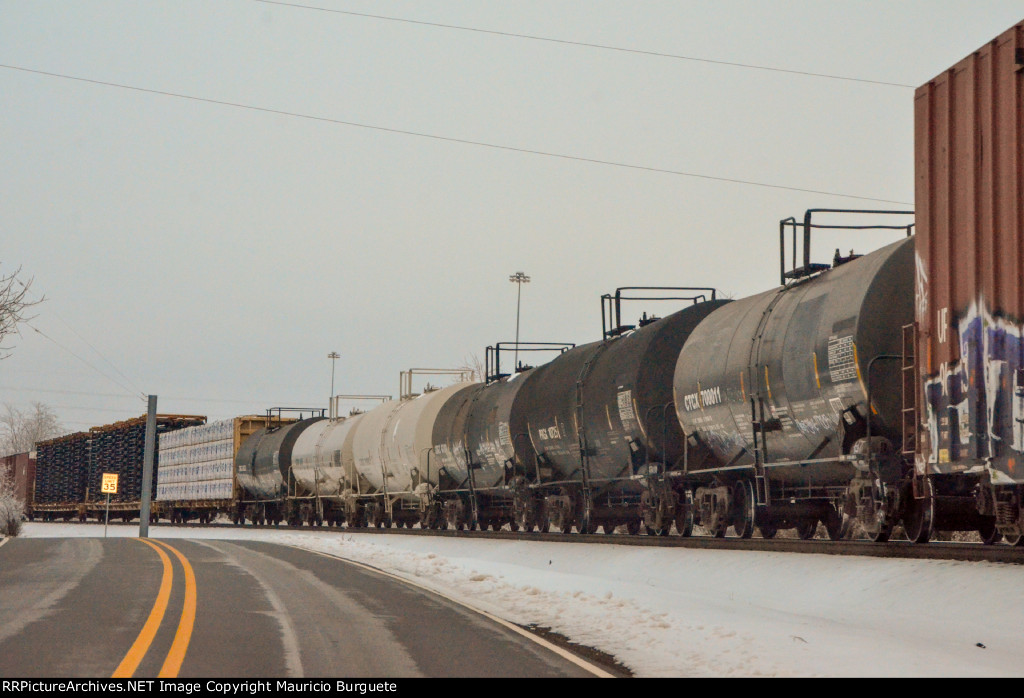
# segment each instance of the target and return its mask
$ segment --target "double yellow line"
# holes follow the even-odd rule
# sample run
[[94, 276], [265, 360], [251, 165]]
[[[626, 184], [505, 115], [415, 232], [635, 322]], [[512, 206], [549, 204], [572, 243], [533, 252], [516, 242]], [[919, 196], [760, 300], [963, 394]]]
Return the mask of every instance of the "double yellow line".
[[173, 578], [173, 567], [170, 559], [162, 548], [166, 548], [178, 558], [184, 571], [185, 581], [185, 595], [181, 615], [172, 645], [158, 674], [158, 678], [176, 678], [184, 659], [190, 642], [194, 623], [196, 610], [197, 590], [194, 572], [188, 560], [175, 548], [161, 541], [151, 541], [147, 539], [137, 539], [154, 549], [159, 556], [163, 565], [163, 572], [160, 586], [156, 600], [147, 620], [135, 641], [113, 674], [112, 678], [131, 678], [148, 651], [162, 622], [170, 597]]

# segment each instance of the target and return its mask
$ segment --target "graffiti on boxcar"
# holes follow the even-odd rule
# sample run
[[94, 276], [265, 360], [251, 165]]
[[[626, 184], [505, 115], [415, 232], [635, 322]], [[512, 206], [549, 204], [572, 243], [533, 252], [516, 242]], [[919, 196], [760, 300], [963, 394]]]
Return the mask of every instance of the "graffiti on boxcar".
[[1000, 471], [1012, 473], [1017, 467], [1018, 455], [1024, 451], [1024, 385], [1022, 379], [1024, 364], [1022, 360], [1024, 325], [992, 313], [983, 298], [978, 298], [956, 321], [961, 359], [953, 365], [941, 363], [938, 374], [925, 381], [925, 408], [931, 448], [930, 462], [935, 463], [953, 463], [957, 469], [987, 460]]

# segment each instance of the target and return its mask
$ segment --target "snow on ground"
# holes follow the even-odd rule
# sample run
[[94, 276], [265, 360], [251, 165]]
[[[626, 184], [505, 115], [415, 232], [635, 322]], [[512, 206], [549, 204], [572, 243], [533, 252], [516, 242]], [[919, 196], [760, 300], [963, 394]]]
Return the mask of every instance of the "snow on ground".
[[[153, 525], [151, 537], [260, 540], [303, 547], [364, 563], [419, 583], [465, 603], [516, 623], [546, 626], [576, 642], [610, 653], [641, 677], [732, 676], [846, 677], [850, 676], [1024, 676], [1024, 606], [1019, 600], [1024, 581], [1024, 565], [792, 554], [482, 540], [324, 531], [309, 532], [239, 529], [183, 529]], [[37, 523], [25, 525], [24, 537], [103, 536], [101, 525]], [[137, 526], [110, 526], [109, 535], [137, 535]]]

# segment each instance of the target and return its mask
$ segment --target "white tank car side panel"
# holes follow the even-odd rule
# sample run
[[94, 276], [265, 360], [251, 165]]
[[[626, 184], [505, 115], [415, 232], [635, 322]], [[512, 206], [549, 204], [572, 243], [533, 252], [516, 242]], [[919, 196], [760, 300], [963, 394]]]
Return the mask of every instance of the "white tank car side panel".
[[293, 452], [293, 473], [299, 485], [309, 493], [318, 493], [323, 497], [336, 497], [350, 487], [353, 477], [351, 436], [362, 415], [357, 415], [349, 418], [318, 423], [304, 432], [295, 444]]
[[366, 414], [361, 414], [349, 418], [345, 421], [346, 427], [332, 434], [329, 444], [333, 454], [340, 452], [340, 458], [343, 482], [343, 490], [360, 491], [359, 477], [354, 454], [354, 443], [356, 434], [362, 427], [362, 421]]
[[[385, 462], [382, 453], [385, 432], [392, 420], [393, 415], [401, 409], [404, 404], [402, 401], [389, 401], [364, 414], [355, 432], [352, 442], [352, 449], [355, 469], [371, 486], [373, 491], [383, 490], [384, 482], [383, 470]], [[396, 489], [391, 483], [389, 477], [388, 491]]]
[[[401, 413], [401, 417], [391, 435], [393, 440], [389, 452], [398, 456], [398, 462], [389, 465], [397, 472], [402, 471], [408, 480], [410, 491], [413, 486], [414, 475], [418, 475], [420, 481], [425, 481], [427, 477], [428, 453], [433, 449], [433, 435], [435, 423], [440, 412], [447, 402], [461, 392], [477, 384], [468, 382], [457, 384], [435, 391], [421, 395], [409, 401], [407, 406]], [[430, 467], [430, 484], [437, 485], [437, 467]]]
[[[353, 453], [356, 469], [377, 491], [384, 488], [385, 472], [387, 477], [386, 489], [391, 494], [407, 494], [411, 499], [415, 478], [417, 483], [425, 480], [427, 473], [427, 453], [432, 448], [433, 425], [444, 403], [457, 393], [474, 384], [460, 383], [404, 401], [391, 401], [364, 415], [353, 439]], [[436, 484], [436, 468], [431, 468], [431, 484]]]
[[320, 445], [324, 435], [333, 424], [327, 419], [309, 426], [298, 438], [293, 448], [292, 461], [292, 473], [299, 488], [309, 494], [314, 494], [319, 490], [320, 495], [337, 494], [336, 489], [331, 492], [331, 486], [326, 480], [325, 474], [319, 471], [318, 465]]

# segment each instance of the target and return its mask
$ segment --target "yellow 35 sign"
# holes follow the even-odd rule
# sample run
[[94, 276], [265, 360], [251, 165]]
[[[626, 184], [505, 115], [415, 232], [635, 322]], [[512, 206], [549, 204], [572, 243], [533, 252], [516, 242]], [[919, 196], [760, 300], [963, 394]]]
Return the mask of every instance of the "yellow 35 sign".
[[118, 491], [118, 474], [114, 473], [103, 473], [102, 476], [101, 489], [101, 493], [106, 494], [116, 494]]

